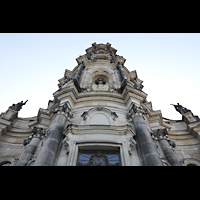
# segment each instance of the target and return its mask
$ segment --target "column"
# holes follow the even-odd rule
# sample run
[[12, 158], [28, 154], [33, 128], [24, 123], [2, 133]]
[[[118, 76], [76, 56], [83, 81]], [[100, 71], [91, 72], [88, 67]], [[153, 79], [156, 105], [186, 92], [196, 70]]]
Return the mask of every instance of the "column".
[[46, 137], [42, 147], [39, 153], [34, 165], [37, 166], [51, 166], [54, 164], [54, 160], [55, 160], [59, 145], [63, 138], [63, 133], [64, 129], [69, 123], [69, 117], [72, 117], [72, 114], [70, 113], [71, 109], [68, 107], [67, 103], [63, 104], [65, 105], [59, 106], [52, 112], [55, 112], [56, 114], [55, 118], [53, 120], [50, 124], [48, 131], [48, 133]]
[[79, 66], [74, 75], [74, 76], [73, 80], [76, 87], [79, 93], [80, 92], [82, 91], [82, 90], [80, 86], [80, 83], [79, 83], [82, 72], [82, 71], [85, 67], [83, 60], [79, 65]]
[[31, 160], [35, 153], [39, 144], [41, 139], [44, 137], [45, 133], [45, 131], [41, 128], [34, 127], [32, 131], [32, 135], [27, 139], [23, 141], [25, 142], [23, 143], [26, 147], [18, 162], [16, 166], [26, 166], [29, 160]]
[[147, 111], [141, 107], [134, 104], [133, 103], [132, 107], [127, 116], [127, 118], [131, 116], [133, 120], [133, 123], [136, 133], [137, 140], [140, 147], [142, 159], [145, 166], [163, 166], [162, 161], [159, 155], [155, 144], [152, 139], [151, 134], [148, 128], [147, 127], [146, 122], [143, 116], [143, 114], [147, 114]]
[[158, 140], [165, 156], [165, 157], [167, 160], [171, 165], [172, 166], [180, 166], [180, 164], [173, 151], [171, 147], [171, 146], [174, 147], [177, 145], [169, 139], [167, 135], [168, 133], [166, 129], [158, 129], [154, 134], [155, 140]]

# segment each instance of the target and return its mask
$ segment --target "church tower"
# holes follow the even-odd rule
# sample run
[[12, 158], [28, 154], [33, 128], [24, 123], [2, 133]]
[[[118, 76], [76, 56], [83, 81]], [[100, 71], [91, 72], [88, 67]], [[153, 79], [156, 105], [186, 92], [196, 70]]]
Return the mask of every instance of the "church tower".
[[[98, 44], [94, 43], [86, 51], [85, 55], [79, 56], [76, 60], [78, 65], [71, 71], [66, 69], [63, 77], [59, 79], [58, 90], [53, 93], [54, 99], [49, 101], [47, 109], [40, 108], [37, 116], [29, 118], [19, 118], [18, 113], [26, 103], [21, 102], [10, 106], [6, 112], [0, 115], [0, 165], [31, 166], [114, 166], [179, 166], [185, 163], [194, 163], [199, 166], [200, 153], [197, 153], [200, 149], [199, 135], [200, 131], [200, 124], [198, 116], [194, 116], [190, 110], [182, 113], [183, 117], [183, 121], [175, 121], [163, 118], [160, 110], [155, 111], [152, 107], [152, 103], [147, 101], [147, 95], [143, 90], [143, 82], [138, 76], [136, 70], [130, 72], [124, 65], [126, 60], [121, 56], [117, 55], [117, 50], [112, 47], [110, 43], [104, 44]], [[186, 159], [191, 158], [191, 154], [186, 150], [184, 155], [179, 152], [184, 152], [185, 144], [183, 140], [187, 141], [186, 147], [195, 148], [197, 152], [193, 152], [193, 161]], [[189, 120], [193, 120], [191, 124]], [[177, 142], [179, 146], [177, 150]]]

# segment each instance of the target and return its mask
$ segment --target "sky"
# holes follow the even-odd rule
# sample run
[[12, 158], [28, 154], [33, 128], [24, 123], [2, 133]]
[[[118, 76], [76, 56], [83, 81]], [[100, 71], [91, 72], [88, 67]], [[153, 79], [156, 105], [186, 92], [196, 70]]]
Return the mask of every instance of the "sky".
[[194, 115], [200, 116], [199, 96], [200, 77], [200, 33], [0, 33], [0, 90], [1, 94], [0, 105], [0, 113], [4, 112], [14, 103], [28, 100], [27, 104], [20, 110], [18, 116], [23, 118], [37, 116], [39, 108], [47, 109], [48, 101], [53, 99], [53, 93], [58, 90], [58, 80], [64, 76], [65, 69], [73, 70], [77, 65], [76, 58], [86, 53], [85, 49], [90, 48], [92, 43], [96, 42], [96, 44], [109, 42], [113, 48], [117, 49], [117, 54], [124, 57], [126, 61], [124, 65], [130, 71], [136, 70], [139, 79], [143, 80], [143, 91], [148, 94], [147, 101], [151, 101], [154, 110], [161, 110], [163, 117], [179, 121], [182, 117], [174, 108], [171, 104], [175, 104], [179, 103], [192, 111]]

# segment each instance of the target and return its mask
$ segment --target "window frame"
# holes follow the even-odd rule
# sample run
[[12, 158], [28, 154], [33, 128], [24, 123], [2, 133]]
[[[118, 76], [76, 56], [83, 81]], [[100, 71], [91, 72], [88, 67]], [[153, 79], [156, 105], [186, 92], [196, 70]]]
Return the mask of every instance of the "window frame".
[[80, 150], [119, 150], [120, 164], [120, 166], [125, 166], [125, 160], [124, 153], [122, 148], [122, 144], [114, 143], [94, 143], [96, 142], [78, 143], [74, 142], [73, 148], [72, 148], [70, 156], [68, 162], [68, 166], [77, 166], [79, 151]]

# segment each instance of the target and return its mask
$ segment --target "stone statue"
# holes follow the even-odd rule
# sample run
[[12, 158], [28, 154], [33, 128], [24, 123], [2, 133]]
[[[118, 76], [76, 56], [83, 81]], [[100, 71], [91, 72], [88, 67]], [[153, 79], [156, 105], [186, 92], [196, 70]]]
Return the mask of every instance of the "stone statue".
[[95, 84], [98, 84], [96, 85], [101, 84], [106, 84], [106, 83], [105, 79], [101, 78], [97, 78], [95, 81]]
[[16, 111], [20, 111], [22, 107], [22, 106], [26, 104], [28, 100], [23, 103], [23, 101], [20, 102], [16, 104], [14, 104], [11, 106], [9, 108]]
[[171, 104], [169, 105], [173, 105], [175, 107], [176, 111], [180, 113], [181, 114], [188, 113], [186, 112], [190, 112], [192, 111], [184, 107], [178, 103], [176, 104], [178, 105]]

